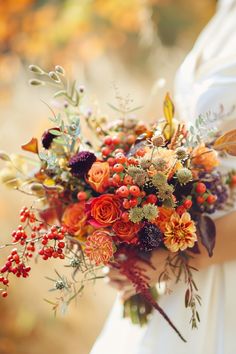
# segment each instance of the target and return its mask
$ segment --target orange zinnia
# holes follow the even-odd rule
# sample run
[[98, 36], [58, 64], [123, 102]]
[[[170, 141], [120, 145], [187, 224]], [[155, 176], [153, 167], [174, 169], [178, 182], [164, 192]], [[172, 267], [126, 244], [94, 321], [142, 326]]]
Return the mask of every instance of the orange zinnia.
[[104, 264], [103, 265], [109, 264], [108, 263], [112, 257], [114, 252], [112, 238], [109, 234], [109, 233], [104, 230], [97, 230], [93, 232], [93, 234], [88, 237], [86, 241], [85, 249], [85, 253], [90, 260], [94, 262], [95, 262], [96, 265]]
[[193, 247], [195, 242], [197, 241], [196, 228], [194, 221], [191, 219], [191, 215], [186, 212], [181, 215], [175, 213], [171, 216], [170, 221], [166, 223], [164, 235], [164, 243], [167, 248], [172, 252], [176, 252], [180, 250], [182, 251], [189, 247]]

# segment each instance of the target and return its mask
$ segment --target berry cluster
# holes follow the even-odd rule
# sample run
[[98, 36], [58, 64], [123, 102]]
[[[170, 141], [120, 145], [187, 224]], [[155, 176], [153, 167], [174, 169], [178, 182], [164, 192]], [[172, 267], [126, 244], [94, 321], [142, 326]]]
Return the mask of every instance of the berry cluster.
[[42, 247], [39, 251], [39, 255], [45, 260], [47, 260], [50, 258], [57, 258], [64, 259], [65, 255], [63, 254], [63, 250], [65, 247], [65, 243], [64, 239], [65, 239], [66, 228], [62, 227], [52, 226], [49, 231], [43, 234], [41, 241]]
[[137, 137], [133, 134], [128, 134], [128, 136], [127, 136], [123, 133], [120, 132], [113, 136], [106, 136], [103, 141], [104, 145], [101, 150], [104, 157], [108, 157], [108, 156], [113, 154], [118, 147], [123, 148], [123, 151], [128, 151], [131, 145], [135, 142], [136, 138]]
[[[66, 231], [67, 230], [63, 227], [52, 226], [47, 232], [41, 233], [44, 226], [42, 222], [38, 221], [34, 212], [26, 207], [24, 207], [20, 213], [20, 220], [22, 223], [12, 233], [13, 241], [12, 245], [18, 244], [22, 247], [21, 251], [16, 248], [13, 249], [8, 257], [6, 262], [0, 270], [0, 282], [3, 286], [0, 290], [2, 297], [7, 297], [8, 294], [7, 289], [9, 285], [9, 275], [12, 274], [16, 276], [25, 278], [29, 276], [30, 269], [32, 268], [26, 264], [33, 256], [36, 250], [36, 243], [41, 242], [42, 247], [39, 252], [43, 259], [46, 260], [51, 257], [56, 258], [64, 259], [63, 249], [65, 248], [65, 244], [64, 240]], [[53, 246], [49, 245], [49, 241], [53, 242]]]

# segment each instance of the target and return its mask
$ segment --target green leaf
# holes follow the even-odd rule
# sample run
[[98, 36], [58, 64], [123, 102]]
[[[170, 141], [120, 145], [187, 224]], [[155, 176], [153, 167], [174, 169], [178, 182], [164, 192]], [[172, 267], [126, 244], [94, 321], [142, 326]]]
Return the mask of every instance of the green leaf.
[[67, 96], [67, 92], [64, 90], [59, 90], [61, 91], [57, 91], [54, 95], [55, 98], [63, 96]]
[[49, 132], [54, 135], [57, 136], [59, 136], [63, 134], [62, 132], [54, 129], [50, 129]]

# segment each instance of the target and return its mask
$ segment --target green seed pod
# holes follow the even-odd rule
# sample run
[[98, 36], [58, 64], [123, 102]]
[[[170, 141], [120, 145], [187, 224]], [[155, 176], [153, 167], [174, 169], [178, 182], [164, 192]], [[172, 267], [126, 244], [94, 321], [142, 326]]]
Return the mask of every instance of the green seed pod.
[[0, 151], [0, 159], [4, 161], [11, 161], [11, 160], [8, 154], [3, 151]]
[[60, 78], [54, 71], [50, 71], [52, 72], [48, 72], [50, 73], [48, 74], [50, 78], [54, 81], [58, 83], [61, 82]]
[[36, 79], [31, 79], [29, 82], [30, 85], [33, 86], [41, 86], [45, 84], [44, 81], [43, 81]]
[[58, 65], [56, 65], [55, 68], [56, 73], [60, 74], [64, 76], [65, 75], [65, 71], [63, 67]]
[[41, 75], [45, 74], [45, 73], [39, 66], [35, 65], [30, 65], [29, 68], [30, 71], [36, 74]]

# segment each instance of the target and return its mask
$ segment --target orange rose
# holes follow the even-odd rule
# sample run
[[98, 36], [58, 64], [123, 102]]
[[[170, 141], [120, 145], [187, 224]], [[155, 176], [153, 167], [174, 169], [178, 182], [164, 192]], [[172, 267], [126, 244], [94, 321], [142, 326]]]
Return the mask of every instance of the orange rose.
[[192, 154], [193, 156], [192, 160], [192, 164], [196, 167], [199, 167], [200, 169], [204, 169], [205, 171], [210, 172], [216, 167], [219, 165], [219, 160], [215, 151], [204, 146], [205, 145], [200, 145], [194, 149]]
[[113, 256], [114, 250], [112, 239], [112, 238], [107, 231], [103, 230], [95, 230], [92, 235], [88, 236], [85, 247], [85, 253], [90, 260], [94, 262], [95, 262], [96, 265], [104, 264], [105, 265], [110, 261]]
[[70, 205], [66, 208], [62, 217], [62, 224], [67, 227], [69, 232], [77, 236], [81, 236], [84, 234], [85, 230], [85, 226], [87, 219], [87, 215], [85, 209], [85, 202], [78, 202], [80, 203], [75, 203]]
[[91, 218], [91, 220], [89, 220], [90, 224], [91, 224], [96, 227], [103, 227], [110, 226], [120, 218], [121, 214], [121, 203], [120, 198], [112, 194], [106, 194], [99, 197], [95, 198], [89, 203]]
[[94, 190], [100, 193], [104, 193], [110, 174], [110, 168], [108, 163], [106, 162], [102, 162], [96, 161], [92, 166], [88, 172], [87, 179], [87, 181]]
[[137, 224], [132, 223], [131, 221], [125, 222], [121, 220], [117, 221], [113, 224], [113, 229], [116, 234], [120, 240], [128, 243], [135, 238], [136, 235], [139, 229], [139, 225]]

